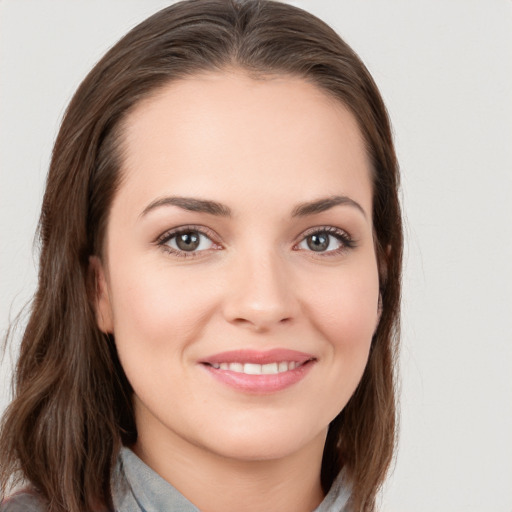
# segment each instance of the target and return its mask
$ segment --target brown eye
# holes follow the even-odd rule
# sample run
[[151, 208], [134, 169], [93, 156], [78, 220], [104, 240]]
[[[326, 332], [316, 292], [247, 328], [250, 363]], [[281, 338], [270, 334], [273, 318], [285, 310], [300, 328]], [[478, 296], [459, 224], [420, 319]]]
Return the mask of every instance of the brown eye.
[[355, 243], [345, 231], [335, 227], [329, 227], [321, 229], [312, 229], [305, 233], [301, 241], [296, 247], [297, 249], [305, 251], [328, 255], [335, 255], [352, 248], [355, 247]]
[[185, 251], [194, 251], [199, 247], [200, 243], [200, 235], [198, 232], [190, 231], [189, 232], [181, 233], [176, 236], [176, 245], [180, 250]]
[[328, 249], [330, 241], [330, 235], [324, 232], [320, 232], [322, 233], [317, 233], [310, 235], [306, 238], [306, 242], [309, 249], [316, 252], [322, 252]]
[[184, 255], [193, 255], [202, 251], [208, 250], [217, 247], [209, 236], [199, 230], [191, 229], [185, 229], [178, 231], [170, 232], [162, 238], [158, 245], [166, 247], [172, 253]]

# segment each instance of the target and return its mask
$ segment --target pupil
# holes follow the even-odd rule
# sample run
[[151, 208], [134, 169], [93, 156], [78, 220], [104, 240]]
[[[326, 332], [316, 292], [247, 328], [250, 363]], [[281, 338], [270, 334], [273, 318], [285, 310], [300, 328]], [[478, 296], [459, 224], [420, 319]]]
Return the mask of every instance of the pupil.
[[317, 252], [324, 251], [328, 248], [329, 244], [329, 236], [326, 234], [317, 234], [319, 233], [308, 236], [307, 241], [308, 247], [312, 250]]
[[199, 245], [200, 240], [198, 234], [194, 232], [186, 232], [188, 233], [183, 233], [177, 236], [176, 243], [180, 250], [187, 251], [191, 251], [196, 249]]

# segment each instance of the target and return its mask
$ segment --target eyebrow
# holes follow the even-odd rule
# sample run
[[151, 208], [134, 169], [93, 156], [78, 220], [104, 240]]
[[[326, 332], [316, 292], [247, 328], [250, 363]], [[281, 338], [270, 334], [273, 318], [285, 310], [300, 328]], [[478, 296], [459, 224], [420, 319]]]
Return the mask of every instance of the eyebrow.
[[171, 196], [157, 199], [149, 204], [143, 211], [140, 216], [142, 217], [146, 215], [151, 211], [162, 206], [175, 206], [188, 211], [205, 213], [217, 216], [227, 217], [231, 217], [231, 210], [226, 206], [220, 203], [213, 201], [194, 198]]
[[[174, 196], [170, 196], [157, 199], [149, 204], [143, 211], [140, 216], [141, 218], [154, 209], [165, 206], [175, 206], [188, 211], [204, 213], [224, 217], [231, 217], [232, 213], [230, 208], [223, 204], [215, 201], [195, 198]], [[339, 205], [346, 205], [354, 207], [362, 213], [366, 219], [366, 213], [360, 204], [347, 196], [340, 195], [330, 196], [331, 197], [322, 198], [308, 202], [301, 203], [294, 208], [291, 217], [304, 217], [321, 213]]]
[[292, 217], [302, 217], [321, 213], [339, 205], [347, 205], [355, 208], [361, 212], [365, 218], [367, 217], [366, 212], [358, 202], [346, 196], [340, 195], [337, 195], [308, 202], [302, 203], [295, 207], [292, 213]]

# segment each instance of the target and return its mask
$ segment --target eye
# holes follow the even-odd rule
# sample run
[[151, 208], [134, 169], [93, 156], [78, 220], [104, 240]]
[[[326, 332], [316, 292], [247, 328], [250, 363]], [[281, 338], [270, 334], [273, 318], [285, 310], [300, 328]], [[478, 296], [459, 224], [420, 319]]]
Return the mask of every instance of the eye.
[[319, 253], [324, 253], [337, 254], [347, 249], [354, 247], [355, 245], [352, 239], [345, 231], [332, 227], [327, 227], [323, 228], [316, 228], [307, 232], [301, 242], [296, 246], [298, 250], [304, 250]]
[[194, 255], [199, 252], [205, 251], [211, 249], [216, 249], [220, 247], [216, 244], [215, 244], [209, 235], [199, 229], [193, 228], [182, 228], [182, 229], [170, 231], [161, 236], [157, 243], [167, 251], [176, 255], [185, 257]]

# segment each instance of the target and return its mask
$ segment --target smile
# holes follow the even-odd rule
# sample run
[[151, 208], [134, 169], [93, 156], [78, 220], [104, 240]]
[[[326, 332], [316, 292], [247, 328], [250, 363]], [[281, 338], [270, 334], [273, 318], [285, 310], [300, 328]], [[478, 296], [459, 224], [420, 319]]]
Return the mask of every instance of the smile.
[[296, 369], [299, 366], [305, 363], [298, 363], [294, 361], [287, 362], [286, 360], [282, 362], [276, 362], [264, 364], [248, 363], [237, 363], [239, 362], [231, 363], [215, 363], [211, 364], [212, 368], [250, 375], [272, 375], [281, 373]]
[[217, 380], [231, 388], [244, 393], [259, 394], [265, 394], [274, 393], [290, 387], [304, 379], [317, 361], [316, 357], [311, 354], [285, 349], [275, 349], [267, 351], [244, 350], [225, 352], [216, 354], [201, 361], [201, 365]]

